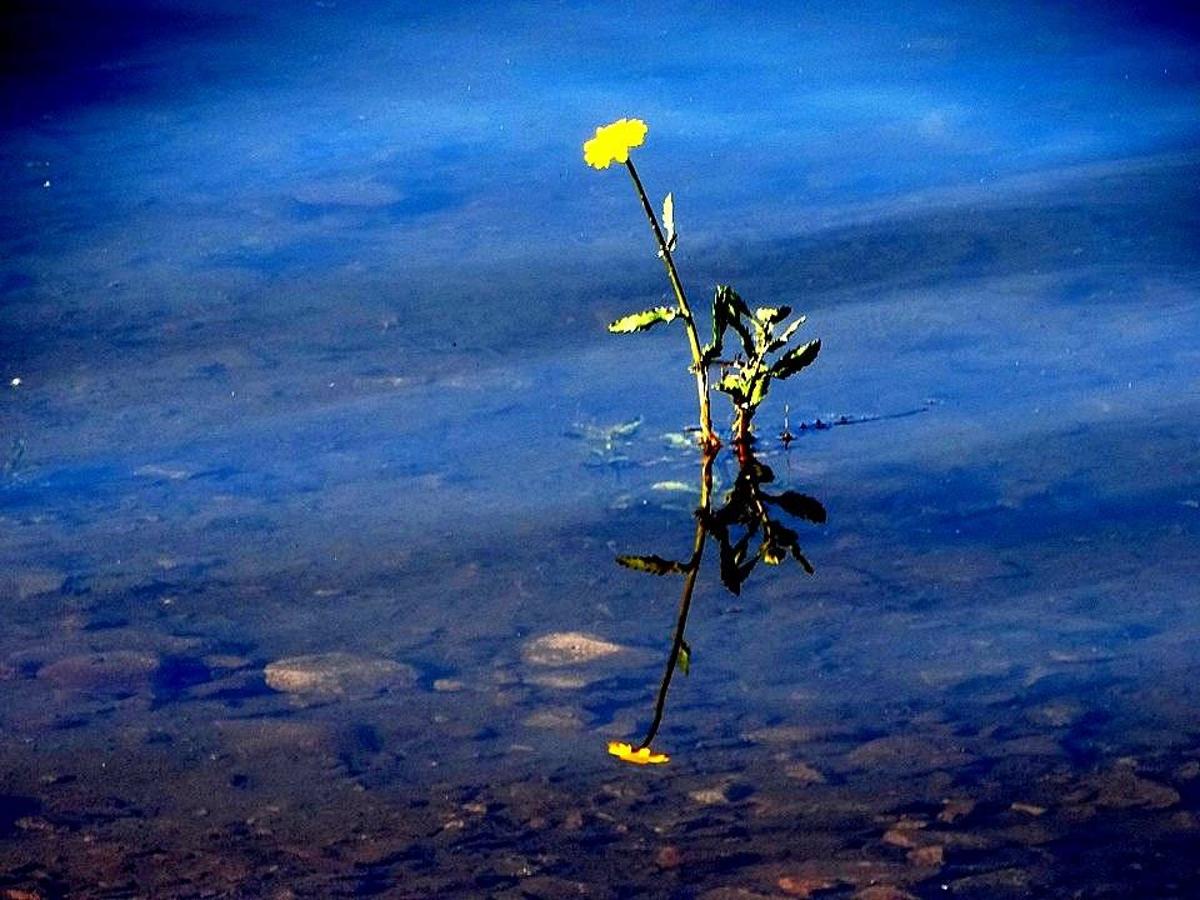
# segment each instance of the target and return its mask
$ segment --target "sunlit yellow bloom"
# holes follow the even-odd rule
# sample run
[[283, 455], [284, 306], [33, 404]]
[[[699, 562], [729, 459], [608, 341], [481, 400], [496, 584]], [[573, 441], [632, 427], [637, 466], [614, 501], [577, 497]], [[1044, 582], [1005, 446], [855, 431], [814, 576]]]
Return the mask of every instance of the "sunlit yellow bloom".
[[668, 762], [670, 758], [667, 754], [652, 751], [648, 746], [635, 750], [627, 743], [613, 741], [608, 743], [608, 752], [624, 761], [638, 765], [655, 764], [663, 764]]
[[598, 170], [606, 168], [614, 162], [624, 163], [628, 160], [630, 148], [642, 145], [649, 127], [641, 119], [627, 119], [623, 118], [605, 126], [598, 127], [593, 138], [585, 142], [583, 146], [585, 163]]

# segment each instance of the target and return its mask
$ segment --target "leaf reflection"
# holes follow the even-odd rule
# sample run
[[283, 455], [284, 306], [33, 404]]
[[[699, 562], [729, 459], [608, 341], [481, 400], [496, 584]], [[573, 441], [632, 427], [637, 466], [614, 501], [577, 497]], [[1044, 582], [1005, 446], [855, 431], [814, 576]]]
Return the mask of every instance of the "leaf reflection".
[[748, 447], [740, 447], [738, 475], [719, 508], [713, 508], [713, 467], [717, 453], [703, 452], [700, 474], [700, 500], [695, 512], [695, 529], [691, 556], [685, 561], [669, 560], [655, 554], [618, 556], [616, 561], [624, 567], [659, 576], [678, 574], [684, 576], [674, 634], [657, 694], [652, 721], [643, 740], [633, 750], [648, 748], [658, 733], [664, 716], [668, 690], [677, 667], [688, 674], [694, 662], [693, 650], [684, 636], [706, 545], [711, 541], [718, 545], [720, 578], [725, 588], [737, 596], [758, 562], [778, 566], [790, 556], [810, 575], [815, 570], [801, 548], [798, 532], [783, 521], [783, 517], [813, 524], [824, 524], [827, 516], [824, 506], [816, 498], [791, 490], [771, 494], [764, 488], [775, 480], [773, 469], [755, 457]]

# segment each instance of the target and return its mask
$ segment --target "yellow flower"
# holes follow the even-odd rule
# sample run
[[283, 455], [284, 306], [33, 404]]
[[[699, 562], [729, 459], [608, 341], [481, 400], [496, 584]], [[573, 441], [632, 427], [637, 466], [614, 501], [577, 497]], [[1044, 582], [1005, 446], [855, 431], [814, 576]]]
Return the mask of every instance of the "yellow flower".
[[585, 142], [583, 146], [585, 163], [598, 170], [607, 168], [613, 162], [625, 163], [628, 159], [630, 149], [642, 145], [649, 127], [641, 119], [627, 119], [623, 118], [605, 126], [598, 127], [593, 138]]
[[628, 743], [612, 741], [608, 745], [608, 752], [622, 760], [636, 765], [657, 764], [666, 764], [670, 758], [666, 753], [653, 752], [648, 746], [635, 750]]

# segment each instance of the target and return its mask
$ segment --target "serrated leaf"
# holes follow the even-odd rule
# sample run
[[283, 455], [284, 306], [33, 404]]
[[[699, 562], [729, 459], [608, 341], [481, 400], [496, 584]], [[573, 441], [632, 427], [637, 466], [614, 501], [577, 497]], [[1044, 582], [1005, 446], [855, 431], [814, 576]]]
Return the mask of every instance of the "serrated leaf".
[[756, 320], [765, 325], [772, 326], [777, 324], [787, 318], [791, 313], [791, 308], [786, 306], [780, 307], [759, 307], [755, 309], [754, 314]]
[[751, 318], [751, 313], [748, 306], [736, 291], [728, 285], [719, 285], [717, 289], [719, 293], [723, 294], [724, 300], [732, 311], [747, 318]]
[[747, 387], [743, 379], [729, 372], [721, 378], [716, 387], [718, 391], [729, 394], [732, 399], [737, 403], [745, 403], [747, 398]]
[[770, 372], [773, 377], [783, 379], [795, 374], [810, 365], [817, 357], [821, 348], [821, 339], [815, 339], [790, 351], [779, 358], [771, 367]]
[[790, 323], [784, 331], [770, 342], [767, 349], [768, 354], [774, 352], [785, 346], [795, 334], [797, 330], [805, 324], [807, 317], [802, 315]]
[[685, 676], [690, 675], [691, 657], [692, 655], [690, 646], [685, 640], [681, 645], [678, 657], [678, 663]]
[[827, 512], [823, 505], [813, 497], [793, 491], [789, 491], [777, 496], [764, 495], [764, 499], [778, 506], [790, 515], [818, 524], [824, 524], [827, 520]]
[[650, 309], [628, 315], [614, 321], [607, 326], [608, 331], [614, 333], [631, 333], [647, 330], [657, 324], [670, 322], [678, 316], [678, 311], [673, 308], [664, 306]]
[[668, 560], [653, 554], [644, 556], [621, 555], [615, 560], [622, 566], [638, 571], [646, 572], [655, 575], [662, 576], [670, 574], [681, 574], [687, 572], [687, 567], [684, 563]]
[[714, 292], [711, 321], [712, 329], [712, 342], [703, 350], [702, 359], [705, 364], [719, 357], [722, 351], [724, 334], [729, 323], [727, 306], [722, 301], [721, 287], [719, 285]]
[[733, 373], [726, 373], [718, 383], [717, 388], [722, 391], [734, 391], [745, 394], [747, 387], [745, 381], [739, 376]]

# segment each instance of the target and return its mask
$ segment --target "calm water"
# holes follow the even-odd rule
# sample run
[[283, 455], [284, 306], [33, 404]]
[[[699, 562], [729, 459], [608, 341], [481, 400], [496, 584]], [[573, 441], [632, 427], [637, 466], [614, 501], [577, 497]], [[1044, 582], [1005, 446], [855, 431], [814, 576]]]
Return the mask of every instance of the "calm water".
[[[1200, 173], [1196, 17], [1174, 12], [941, 5], [595, 5], [162, 2], [15, 4], [3, 14], [0, 247], [0, 888], [14, 897], [497, 896], [853, 897], [1194, 896], [1200, 835], [1200, 375]], [[617, 553], [688, 554], [699, 458], [671, 441], [696, 415], [680, 335], [606, 336], [603, 323], [666, 295], [628, 179], [584, 167], [579, 146], [597, 124], [628, 114], [651, 123], [638, 163], [653, 195], [675, 191], [682, 273], [698, 303], [722, 279], [756, 303], [792, 303], [825, 344], [816, 366], [775, 391], [758, 419], [776, 486], [819, 498], [829, 521], [799, 528], [814, 576], [793, 565], [755, 571], [738, 597], [721, 588], [715, 552], [702, 569], [688, 631], [693, 669], [676, 677], [657, 746], [673, 755], [666, 767], [631, 768], [604, 750], [645, 730], [673, 628], [679, 583], [618, 568]], [[580, 633], [613, 651], [592, 661], [545, 653], [545, 640]], [[788, 424], [849, 420], [780, 446]], [[737, 474], [727, 455], [717, 462], [718, 501]]]

